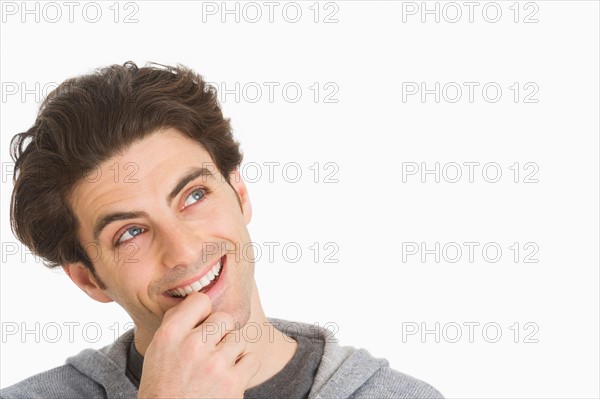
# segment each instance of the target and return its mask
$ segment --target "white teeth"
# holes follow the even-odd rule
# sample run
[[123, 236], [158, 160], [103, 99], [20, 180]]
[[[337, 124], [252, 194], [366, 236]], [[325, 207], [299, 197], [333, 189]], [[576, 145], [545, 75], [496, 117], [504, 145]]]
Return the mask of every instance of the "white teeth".
[[215, 266], [204, 275], [201, 279], [196, 281], [190, 285], [183, 287], [174, 289], [167, 291], [170, 295], [178, 297], [184, 297], [193, 292], [200, 291], [204, 287], [208, 286], [219, 274], [222, 266], [220, 260]]

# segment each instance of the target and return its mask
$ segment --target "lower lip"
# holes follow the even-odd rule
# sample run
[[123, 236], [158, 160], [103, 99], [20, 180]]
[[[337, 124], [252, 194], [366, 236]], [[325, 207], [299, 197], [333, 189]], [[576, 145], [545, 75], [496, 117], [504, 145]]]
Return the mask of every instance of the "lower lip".
[[[220, 287], [221, 284], [219, 284], [224, 273], [226, 264], [226, 256], [224, 255], [221, 259], [221, 269], [218, 276], [215, 277], [208, 286], [204, 287], [198, 292], [206, 294], [210, 294], [215, 292], [216, 287]], [[162, 294], [172, 300], [179, 302], [188, 297], [172, 297], [167, 293]]]

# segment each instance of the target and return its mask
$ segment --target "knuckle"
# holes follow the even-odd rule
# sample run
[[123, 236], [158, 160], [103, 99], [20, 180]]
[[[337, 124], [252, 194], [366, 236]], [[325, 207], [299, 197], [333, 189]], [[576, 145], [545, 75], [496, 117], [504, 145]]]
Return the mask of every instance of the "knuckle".
[[192, 356], [200, 354], [204, 352], [204, 344], [201, 340], [195, 339], [187, 339], [182, 343], [181, 347], [182, 353]]
[[153, 341], [159, 344], [164, 344], [172, 341], [176, 335], [176, 331], [174, 327], [173, 327], [171, 323], [165, 323], [158, 328], [154, 336]]
[[177, 310], [177, 307], [176, 306], [169, 308], [164, 314], [163, 320], [168, 320], [169, 318], [173, 317]]
[[[223, 372], [229, 365], [227, 360], [226, 360], [224, 356], [220, 355], [216, 354], [218, 355], [213, 356], [210, 363], [211, 363], [211, 369], [216, 372], [219, 373]], [[223, 375], [223, 378], [226, 378], [226, 375]]]

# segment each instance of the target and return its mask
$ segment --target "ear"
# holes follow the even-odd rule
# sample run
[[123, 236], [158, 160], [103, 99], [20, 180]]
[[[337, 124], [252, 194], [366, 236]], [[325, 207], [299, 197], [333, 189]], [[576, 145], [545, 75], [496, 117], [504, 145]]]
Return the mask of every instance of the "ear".
[[230, 173], [230, 183], [237, 195], [243, 215], [247, 225], [250, 221], [252, 216], [252, 208], [251, 203], [249, 197], [247, 188], [240, 174], [238, 169], [236, 169]]
[[99, 302], [105, 303], [114, 301], [108, 296], [100, 286], [89, 269], [80, 262], [73, 263], [63, 265], [63, 269], [75, 284], [89, 296], [93, 299]]

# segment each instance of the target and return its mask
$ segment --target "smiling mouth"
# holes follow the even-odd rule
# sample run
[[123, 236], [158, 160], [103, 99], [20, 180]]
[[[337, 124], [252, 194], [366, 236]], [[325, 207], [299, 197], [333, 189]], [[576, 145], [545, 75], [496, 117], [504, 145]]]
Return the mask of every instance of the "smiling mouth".
[[193, 292], [205, 292], [211, 289], [217, 282], [222, 271], [224, 255], [206, 274], [195, 281], [191, 284], [180, 287], [166, 291], [168, 295], [174, 298], [183, 298], [192, 293]]

